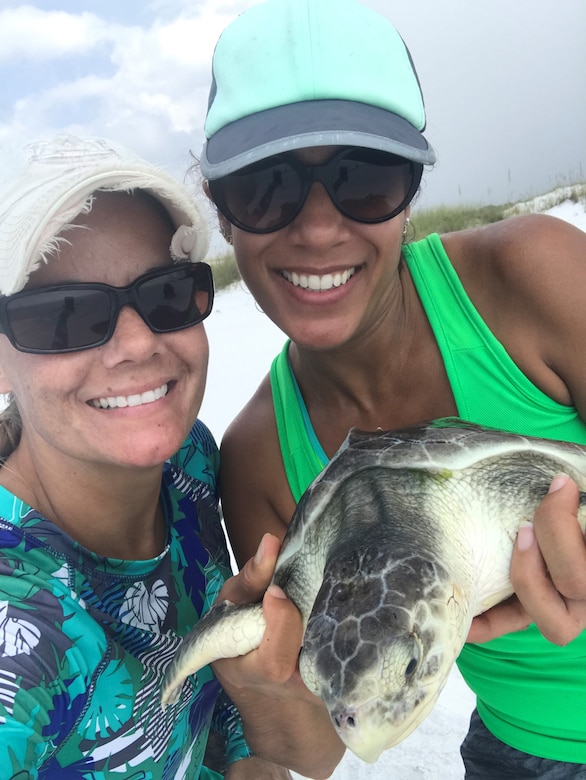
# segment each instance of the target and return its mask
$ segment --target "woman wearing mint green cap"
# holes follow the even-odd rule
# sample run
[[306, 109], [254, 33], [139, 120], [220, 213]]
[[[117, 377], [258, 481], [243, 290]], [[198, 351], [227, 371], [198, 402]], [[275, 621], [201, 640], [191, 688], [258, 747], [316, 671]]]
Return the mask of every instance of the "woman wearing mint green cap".
[[[586, 323], [586, 235], [576, 228], [547, 216], [516, 217], [488, 227], [408, 242], [410, 204], [417, 191], [424, 166], [435, 162], [434, 152], [424, 136], [426, 115], [419, 82], [406, 45], [389, 21], [355, 0], [268, 0], [249, 9], [228, 26], [217, 43], [201, 167], [208, 193], [217, 207], [223, 233], [233, 246], [241, 275], [260, 306], [289, 338], [266, 378], [227, 432], [222, 445], [222, 500], [228, 529], [238, 560], [247, 560], [266, 531], [282, 537], [301, 493], [334, 454], [351, 426], [367, 430], [396, 428], [427, 419], [456, 415], [483, 425], [586, 444], [586, 369], [582, 346]], [[468, 778], [586, 777], [586, 547], [575, 517], [578, 498], [576, 485], [562, 475], [555, 479], [535, 518], [535, 527], [520, 531], [511, 569], [518, 598], [476, 620], [458, 664], [478, 700], [463, 753]]]

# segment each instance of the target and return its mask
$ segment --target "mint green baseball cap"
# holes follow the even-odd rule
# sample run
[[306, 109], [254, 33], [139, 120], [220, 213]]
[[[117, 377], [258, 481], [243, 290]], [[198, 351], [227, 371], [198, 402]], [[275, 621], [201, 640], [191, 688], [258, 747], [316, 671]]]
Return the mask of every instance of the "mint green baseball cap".
[[249, 8], [228, 25], [217, 42], [212, 61], [212, 82], [205, 128], [206, 139], [201, 158], [201, 171], [207, 179], [216, 179], [270, 156], [301, 148], [326, 145], [357, 146], [381, 150], [424, 164], [435, 163], [435, 153], [423, 135], [426, 122], [424, 102], [417, 74], [407, 47], [398, 32], [388, 20], [356, 0], [267, 0]]

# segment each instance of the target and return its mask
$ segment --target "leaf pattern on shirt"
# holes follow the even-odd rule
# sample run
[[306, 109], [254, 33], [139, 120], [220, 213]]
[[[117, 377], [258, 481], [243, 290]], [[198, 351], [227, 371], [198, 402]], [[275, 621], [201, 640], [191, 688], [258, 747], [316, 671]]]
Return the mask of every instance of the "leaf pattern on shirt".
[[144, 582], [134, 583], [126, 592], [123, 604], [120, 611], [120, 620], [127, 624], [140, 628], [158, 631], [167, 613], [169, 602], [169, 594], [166, 584], [160, 579], [154, 582], [150, 591]]
[[127, 670], [119, 659], [109, 663], [102, 674], [111, 687], [112, 695], [108, 700], [104, 698], [91, 701], [83, 723], [83, 729], [88, 739], [105, 739], [108, 734], [112, 735], [117, 733], [121, 726], [127, 722], [132, 716], [133, 710], [133, 686]]
[[0, 653], [5, 656], [15, 656], [23, 653], [30, 655], [31, 651], [36, 647], [40, 640], [40, 632], [36, 626], [25, 620], [8, 616], [8, 604], [5, 600], [0, 603]]

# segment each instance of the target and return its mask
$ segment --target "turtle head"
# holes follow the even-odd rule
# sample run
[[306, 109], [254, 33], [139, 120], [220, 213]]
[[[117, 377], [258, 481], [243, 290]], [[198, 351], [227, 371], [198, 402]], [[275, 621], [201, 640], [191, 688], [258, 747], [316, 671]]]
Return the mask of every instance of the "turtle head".
[[324, 701], [337, 732], [347, 747], [365, 761], [375, 762], [382, 751], [396, 745], [412, 732], [431, 711], [465, 639], [469, 624], [467, 604], [460, 603], [446, 572], [428, 557], [408, 555], [390, 560], [381, 546], [351, 550], [329, 560], [307, 627], [300, 662], [301, 675], [307, 687]]

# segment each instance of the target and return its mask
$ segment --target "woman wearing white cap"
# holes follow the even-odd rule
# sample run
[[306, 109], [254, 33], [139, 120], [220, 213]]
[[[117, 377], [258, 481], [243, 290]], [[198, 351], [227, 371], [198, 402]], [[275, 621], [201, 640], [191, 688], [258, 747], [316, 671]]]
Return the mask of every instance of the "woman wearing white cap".
[[[184, 685], [178, 702], [162, 712], [159, 695], [164, 671], [184, 636], [214, 600], [231, 571], [218, 514], [216, 480], [218, 454], [214, 439], [197, 417], [205, 385], [209, 347], [202, 322], [212, 310], [213, 286], [210, 267], [201, 261], [208, 247], [208, 231], [190, 194], [168, 175], [104, 140], [60, 136], [3, 148], [0, 165], [0, 389], [10, 400], [0, 419], [0, 769], [1, 777], [192, 778], [221, 777], [202, 764], [211, 726], [226, 739], [226, 779], [285, 778], [289, 773], [250, 755], [239, 714], [208, 666]], [[276, 739], [261, 744], [279, 760], [294, 731], [286, 720], [284, 741], [274, 716], [267, 725], [265, 698], [249, 691], [246, 668], [237, 662], [240, 687], [229, 691], [244, 715], [251, 744], [269, 728]], [[222, 594], [239, 602], [259, 597], [268, 585], [278, 546], [269, 536], [255, 561], [227, 584]], [[279, 616], [273, 638], [301, 631], [297, 611], [284, 600], [269, 597], [267, 615]], [[319, 762], [308, 756], [299, 766], [309, 770]], [[335, 758], [341, 752], [333, 739]]]
[[[586, 236], [576, 228], [546, 216], [519, 217], [485, 228], [407, 243], [410, 203], [418, 188], [424, 165], [433, 163], [436, 155], [423, 135], [426, 120], [421, 90], [407, 47], [389, 21], [355, 0], [268, 0], [249, 9], [228, 26], [217, 43], [201, 167], [208, 192], [218, 208], [222, 230], [233, 246], [241, 275], [262, 309], [290, 337], [259, 389], [229, 429], [222, 445], [222, 499], [229, 532], [238, 560], [247, 560], [263, 532], [283, 535], [301, 493], [335, 453], [352, 425], [365, 430], [398, 428], [427, 419], [456, 415], [477, 423], [521, 433], [586, 443], [586, 365], [583, 354]], [[586, 547], [575, 517], [578, 496], [575, 484], [563, 476], [555, 480], [536, 518], [536, 537], [529, 526], [520, 532], [511, 572], [519, 598], [476, 622], [458, 665], [479, 699], [463, 754], [468, 777], [586, 777]]]

